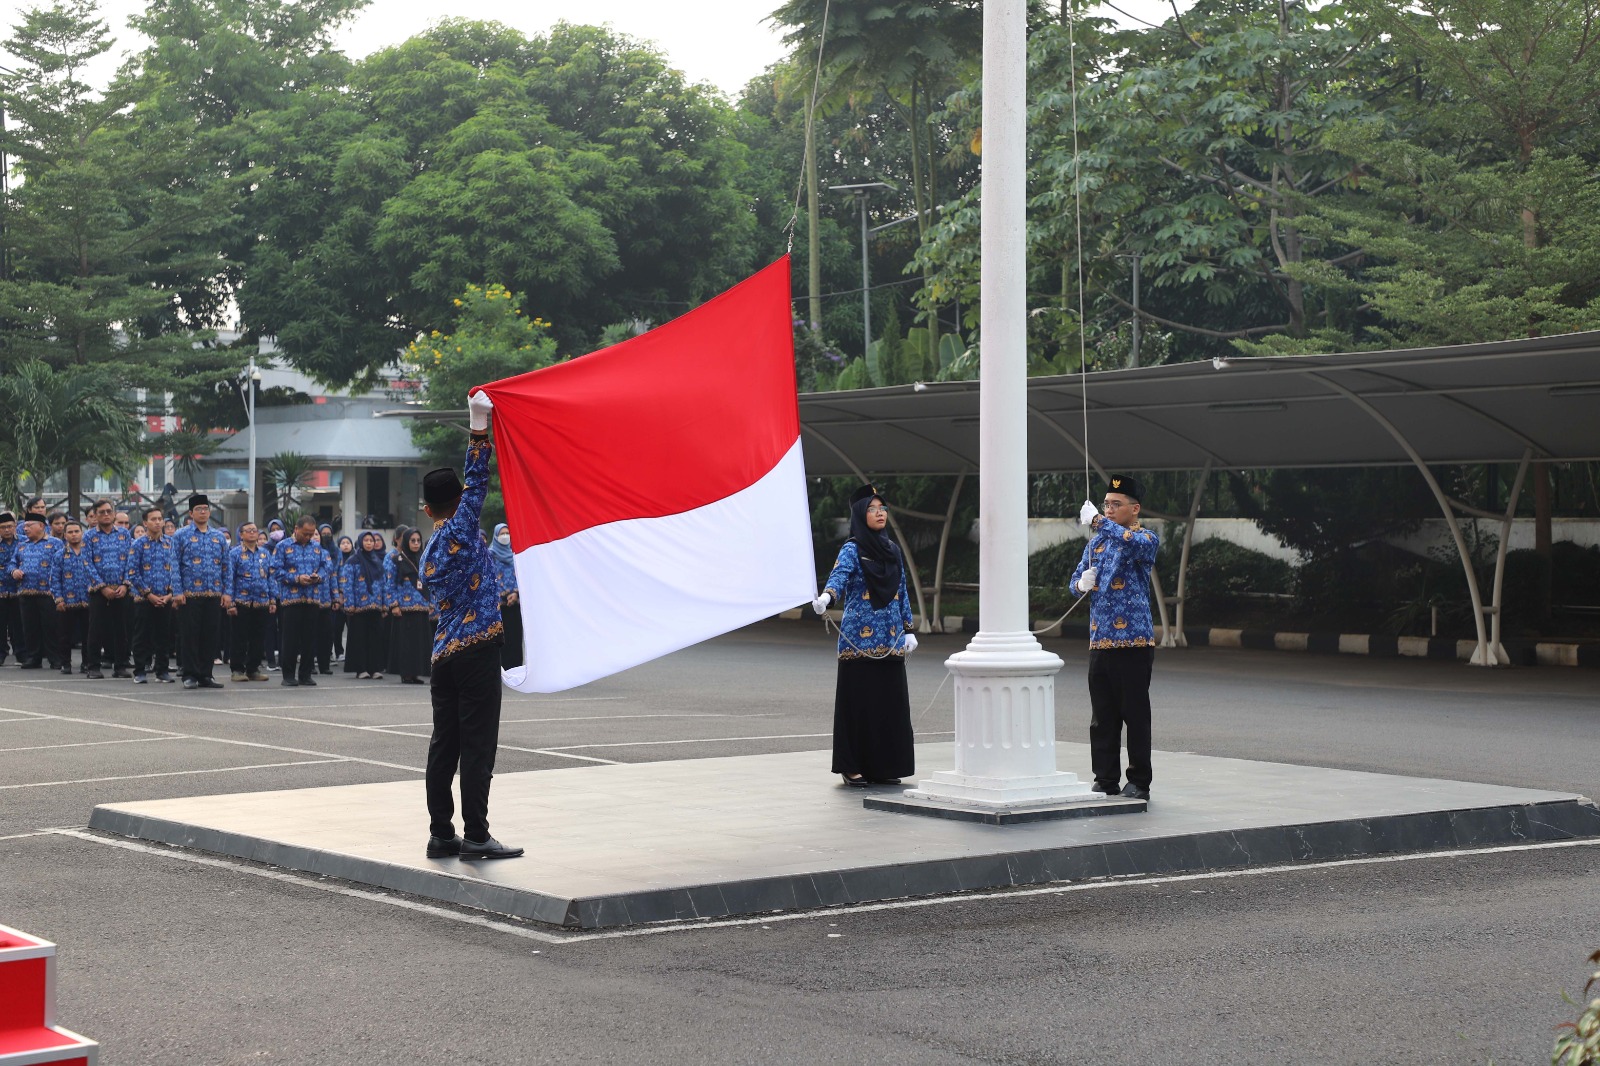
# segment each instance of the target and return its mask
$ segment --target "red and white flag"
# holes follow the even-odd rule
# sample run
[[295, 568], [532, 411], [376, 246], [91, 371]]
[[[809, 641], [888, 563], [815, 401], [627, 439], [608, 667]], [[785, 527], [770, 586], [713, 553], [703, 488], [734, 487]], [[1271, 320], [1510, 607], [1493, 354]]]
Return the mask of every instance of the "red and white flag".
[[792, 608], [816, 594], [793, 356], [789, 261], [786, 257], [699, 308], [642, 336], [581, 358], [483, 386], [494, 403], [494, 434], [524, 622], [525, 666], [505, 673], [506, 684], [521, 692], [556, 692], [587, 683]]

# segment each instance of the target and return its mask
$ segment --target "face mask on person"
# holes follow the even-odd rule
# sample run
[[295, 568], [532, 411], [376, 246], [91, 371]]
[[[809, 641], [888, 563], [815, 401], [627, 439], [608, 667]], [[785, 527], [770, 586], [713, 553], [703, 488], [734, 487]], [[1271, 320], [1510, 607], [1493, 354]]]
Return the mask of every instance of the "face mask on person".
[[269, 541], [276, 543], [282, 540], [284, 536], [283, 530], [279, 529], [274, 529], [269, 532], [268, 537]]
[[498, 543], [503, 546], [509, 545], [511, 540], [509, 532], [503, 531], [495, 536]]

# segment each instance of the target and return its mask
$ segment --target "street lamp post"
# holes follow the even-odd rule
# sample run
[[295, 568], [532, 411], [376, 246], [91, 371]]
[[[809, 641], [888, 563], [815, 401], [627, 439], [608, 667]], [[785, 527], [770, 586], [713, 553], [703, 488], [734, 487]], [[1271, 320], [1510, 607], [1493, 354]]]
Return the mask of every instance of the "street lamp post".
[[852, 193], [859, 211], [861, 238], [861, 286], [863, 305], [863, 353], [872, 340], [870, 300], [869, 251], [869, 235], [867, 205], [867, 195], [875, 189], [889, 189], [894, 187], [882, 181], [829, 187], [829, 191]]
[[257, 495], [257, 447], [255, 405], [255, 394], [257, 385], [262, 378], [253, 354], [250, 358], [246, 385], [248, 392], [247, 406], [249, 423], [248, 496], [248, 522], [256, 523]]
[[917, 803], [993, 814], [1060, 809], [1103, 798], [1075, 775], [1056, 770], [1054, 680], [1063, 660], [1043, 649], [1029, 627], [1027, 574], [1026, 209], [1026, 0], [986, 0], [983, 12], [983, 132], [981, 223], [981, 310], [983, 326], [980, 371], [980, 628], [968, 647], [945, 661], [955, 680], [954, 770], [935, 772], [904, 795]]

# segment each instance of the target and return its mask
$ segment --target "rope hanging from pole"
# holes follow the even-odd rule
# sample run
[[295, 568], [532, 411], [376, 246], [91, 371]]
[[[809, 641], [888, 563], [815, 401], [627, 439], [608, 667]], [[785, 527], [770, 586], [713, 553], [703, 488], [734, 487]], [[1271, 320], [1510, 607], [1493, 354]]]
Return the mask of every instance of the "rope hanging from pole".
[[799, 208], [806, 181], [806, 169], [810, 164], [810, 157], [815, 151], [815, 120], [829, 19], [831, 11], [831, 0], [825, 0], [823, 16], [819, 37], [812, 92], [806, 114], [806, 139], [808, 158], [802, 161], [791, 218], [786, 227], [788, 241], [787, 252], [792, 255]]
[[1083, 246], [1081, 153], [1079, 143], [1078, 86], [1075, 34], [1076, 13], [1073, 7], [1075, 0], [1061, 0], [1066, 9], [1069, 41], [1069, 73], [1072, 81], [1071, 108], [1073, 140], [1073, 165], [1076, 239], [1075, 243], [1077, 286], [1078, 335], [1080, 354], [1080, 389], [1086, 499], [1091, 495], [1089, 434], [1087, 414], [1087, 351], [1086, 347], [1084, 287], [1085, 280]]

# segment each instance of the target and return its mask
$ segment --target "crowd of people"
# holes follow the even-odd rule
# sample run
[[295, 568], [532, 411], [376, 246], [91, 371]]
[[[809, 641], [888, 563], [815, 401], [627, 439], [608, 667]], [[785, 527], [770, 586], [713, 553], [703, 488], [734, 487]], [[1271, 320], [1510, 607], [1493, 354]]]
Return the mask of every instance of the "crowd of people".
[[[234, 683], [265, 682], [277, 671], [284, 687], [312, 686], [342, 663], [342, 672], [362, 681], [395, 676], [404, 684], [422, 684], [429, 675], [437, 612], [424, 593], [421, 560], [428, 537], [418, 528], [399, 526], [392, 547], [377, 530], [337, 537], [332, 526], [305, 515], [289, 526], [274, 518], [263, 529], [248, 521], [231, 530], [213, 525], [209, 498], [191, 495], [182, 520], [158, 504], [130, 514], [106, 499], [96, 500], [81, 520], [31, 500], [21, 515], [0, 511], [0, 667], [13, 659], [21, 670], [47, 669], [96, 681], [108, 676], [141, 684], [182, 682], [184, 689], [220, 688], [216, 667], [225, 666]], [[501, 648], [505, 667], [521, 664], [520, 613], [508, 531], [502, 523], [490, 543], [506, 629], [519, 635]]]

